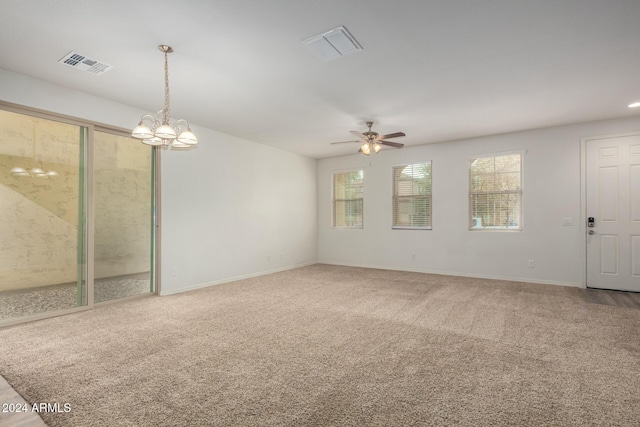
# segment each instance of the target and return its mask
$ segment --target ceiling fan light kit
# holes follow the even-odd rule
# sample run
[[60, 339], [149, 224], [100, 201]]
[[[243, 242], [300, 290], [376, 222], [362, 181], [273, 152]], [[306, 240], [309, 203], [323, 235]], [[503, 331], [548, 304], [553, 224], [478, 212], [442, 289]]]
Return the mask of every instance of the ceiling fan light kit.
[[158, 114], [162, 116], [158, 119], [152, 115], [148, 114], [143, 115], [139, 123], [132, 131], [132, 137], [141, 140], [144, 144], [152, 146], [158, 146], [164, 149], [168, 148], [175, 149], [190, 149], [198, 144], [197, 138], [190, 128], [189, 124], [186, 120], [182, 119], [177, 120], [174, 125], [171, 125], [169, 120], [170, 104], [169, 88], [168, 65], [168, 53], [174, 52], [172, 48], [166, 45], [159, 45], [158, 49], [164, 53], [165, 89], [165, 99], [164, 108]]
[[385, 139], [407, 136], [402, 132], [396, 132], [384, 135], [380, 135], [370, 129], [374, 124], [371, 120], [365, 123], [368, 127], [368, 131], [363, 133], [356, 131], [350, 131], [353, 135], [358, 136], [362, 140], [335, 142], [331, 144], [351, 143], [355, 142], [362, 143], [358, 151], [359, 152], [367, 156], [379, 153], [382, 149], [383, 145], [389, 146], [397, 148], [402, 148], [404, 144], [388, 141]]
[[374, 155], [375, 154], [379, 153], [381, 151], [382, 147], [381, 145], [375, 142], [374, 143], [368, 142], [364, 142], [360, 148], [361, 152], [366, 155], [370, 155], [373, 150]]

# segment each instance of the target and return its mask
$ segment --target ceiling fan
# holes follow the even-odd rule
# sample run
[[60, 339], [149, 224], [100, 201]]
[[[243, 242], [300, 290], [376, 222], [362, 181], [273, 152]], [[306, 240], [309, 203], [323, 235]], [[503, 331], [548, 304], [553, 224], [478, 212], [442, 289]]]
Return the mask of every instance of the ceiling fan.
[[397, 148], [402, 148], [404, 144], [388, 141], [386, 139], [405, 136], [405, 133], [401, 132], [397, 132], [380, 136], [377, 132], [372, 131], [371, 128], [375, 122], [369, 121], [365, 123], [369, 128], [367, 132], [362, 133], [355, 131], [350, 131], [351, 134], [358, 136], [362, 140], [334, 142], [330, 144], [352, 143], [357, 142], [362, 144], [358, 152], [362, 152], [363, 154], [368, 156], [372, 153], [377, 154], [382, 149], [382, 145], [385, 145]]

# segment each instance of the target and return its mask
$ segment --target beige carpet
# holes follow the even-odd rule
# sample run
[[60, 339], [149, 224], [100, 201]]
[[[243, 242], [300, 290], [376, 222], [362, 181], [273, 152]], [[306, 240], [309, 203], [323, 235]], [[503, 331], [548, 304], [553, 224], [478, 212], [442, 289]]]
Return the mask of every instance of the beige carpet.
[[71, 403], [70, 413], [41, 414], [49, 426], [129, 426], [376, 425], [385, 426], [440, 425], [487, 426], [491, 425], [640, 426], [640, 310], [587, 303], [580, 289], [322, 265], [308, 267], [167, 297], [150, 298], [0, 330], [0, 373], [30, 402]]

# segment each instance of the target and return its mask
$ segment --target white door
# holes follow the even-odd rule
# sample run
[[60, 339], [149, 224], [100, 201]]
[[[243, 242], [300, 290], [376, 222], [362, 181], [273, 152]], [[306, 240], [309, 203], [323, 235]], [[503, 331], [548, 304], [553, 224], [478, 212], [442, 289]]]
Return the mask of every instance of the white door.
[[594, 219], [593, 227], [587, 225], [587, 287], [633, 291], [640, 292], [640, 133], [636, 135], [590, 139], [586, 141], [586, 216]]

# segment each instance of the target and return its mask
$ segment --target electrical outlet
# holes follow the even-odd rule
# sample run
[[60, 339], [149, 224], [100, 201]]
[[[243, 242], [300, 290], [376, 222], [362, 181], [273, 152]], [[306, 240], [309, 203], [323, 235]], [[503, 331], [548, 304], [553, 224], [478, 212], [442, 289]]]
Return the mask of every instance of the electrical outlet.
[[412, 254], [411, 257], [412, 260], [416, 260], [416, 254]]
[[177, 277], [178, 273], [177, 267], [171, 267], [170, 270], [170, 276], [173, 277]]
[[572, 226], [573, 224], [573, 222], [572, 217], [564, 217], [563, 220], [563, 226]]
[[535, 263], [534, 259], [529, 259], [528, 262], [528, 268], [533, 268], [535, 267]]

